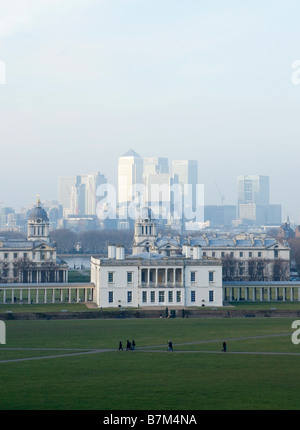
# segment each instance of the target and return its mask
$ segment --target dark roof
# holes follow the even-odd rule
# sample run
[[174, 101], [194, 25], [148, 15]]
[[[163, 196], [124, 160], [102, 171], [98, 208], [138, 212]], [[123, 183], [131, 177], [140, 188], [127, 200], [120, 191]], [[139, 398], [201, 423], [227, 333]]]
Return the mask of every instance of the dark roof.
[[29, 215], [28, 220], [35, 221], [38, 219], [40, 219], [43, 221], [49, 221], [49, 219], [47, 213], [41, 206], [39, 201], [38, 200], [37, 206], [30, 211]]

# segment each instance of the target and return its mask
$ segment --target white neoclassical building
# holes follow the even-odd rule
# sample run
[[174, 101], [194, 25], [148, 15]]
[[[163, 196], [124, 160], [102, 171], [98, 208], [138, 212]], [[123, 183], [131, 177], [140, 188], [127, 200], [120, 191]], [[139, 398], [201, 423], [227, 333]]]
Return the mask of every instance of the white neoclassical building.
[[49, 234], [49, 221], [47, 213], [41, 206], [39, 198], [36, 205], [31, 211], [28, 218], [27, 235], [27, 239], [10, 239], [0, 238], [0, 283], [46, 283], [54, 282], [65, 283], [68, 279], [68, 265], [57, 257], [56, 249], [56, 245], [50, 241]]
[[114, 307], [154, 307], [161, 306], [176, 307], [223, 306], [222, 280], [222, 268], [221, 261], [215, 258], [203, 259], [201, 253], [201, 247], [195, 246], [192, 256], [188, 253], [174, 251], [167, 255], [158, 252], [154, 247], [155, 240], [157, 236], [155, 221], [151, 219], [151, 212], [143, 212], [143, 216], [136, 221], [132, 255], [125, 256], [124, 246], [109, 245], [107, 258], [91, 258], [91, 281], [95, 286], [95, 301], [98, 306], [103, 308]]

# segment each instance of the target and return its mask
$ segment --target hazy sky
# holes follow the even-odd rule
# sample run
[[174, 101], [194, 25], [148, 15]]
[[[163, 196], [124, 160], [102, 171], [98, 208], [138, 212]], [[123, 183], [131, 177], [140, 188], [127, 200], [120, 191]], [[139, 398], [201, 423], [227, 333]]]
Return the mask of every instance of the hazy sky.
[[283, 217], [289, 214], [291, 219], [300, 224], [300, 201], [298, 196], [300, 149], [300, 85], [292, 82], [292, 63], [300, 58], [300, 0], [203, 1], [198, 0], [0, 0], [0, 59], [6, 68], [6, 85], [0, 84], [1, 204], [17, 208], [35, 201], [37, 192], [43, 199], [57, 199], [57, 179], [59, 175], [79, 174], [100, 171], [106, 175], [110, 183], [117, 184], [117, 158], [131, 147], [142, 156], [162, 156], [171, 159], [196, 159], [199, 163], [199, 183], [205, 184], [205, 204], [222, 204], [215, 181], [224, 195], [226, 204], [236, 204], [238, 175], [259, 174], [270, 176], [271, 203], [281, 203]]

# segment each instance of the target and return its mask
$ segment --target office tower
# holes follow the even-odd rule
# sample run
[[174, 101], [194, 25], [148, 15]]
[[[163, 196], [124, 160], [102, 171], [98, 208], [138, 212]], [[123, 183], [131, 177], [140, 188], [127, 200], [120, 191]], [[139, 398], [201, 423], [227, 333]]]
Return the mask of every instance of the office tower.
[[167, 158], [155, 157], [145, 157], [143, 160], [143, 177], [145, 178], [150, 174], [165, 174], [169, 173], [169, 167], [168, 160]]
[[62, 176], [58, 178], [58, 204], [62, 205], [64, 217], [70, 215], [78, 215], [82, 216], [87, 215], [96, 215], [97, 199], [97, 187], [102, 184], [107, 182], [106, 177], [99, 172], [84, 175]]
[[166, 220], [168, 219], [170, 214], [171, 208], [171, 190], [173, 179], [169, 173], [159, 173], [155, 174], [149, 174], [144, 178], [145, 182], [146, 196], [146, 205], [150, 207], [156, 219], [162, 218]]
[[[81, 183], [81, 179], [80, 176], [76, 175], [71, 175], [73, 176], [62, 176], [58, 177], [58, 204], [62, 206], [63, 207], [64, 215], [69, 214], [71, 210], [72, 192], [72, 187], [76, 187]], [[74, 190], [73, 192], [73, 197], [74, 195]]]
[[241, 204], [269, 205], [269, 176], [253, 175], [247, 175], [245, 176], [238, 176], [238, 206]]
[[120, 157], [118, 163], [118, 204], [120, 205], [125, 204], [134, 200], [137, 194], [134, 190], [135, 187], [143, 187], [143, 159], [134, 151], [131, 149]]
[[70, 215], [84, 216], [85, 212], [85, 186], [84, 184], [80, 184], [71, 188], [71, 196], [70, 211]]
[[[183, 204], [183, 208], [195, 211], [199, 202], [197, 202], [197, 195], [198, 173], [198, 162], [195, 160], [173, 160], [172, 163], [172, 172], [173, 176], [174, 184], [178, 184], [182, 187]], [[185, 185], [190, 187], [188, 188], [184, 188]]]
[[97, 194], [97, 189], [100, 185], [108, 183], [105, 176], [99, 172], [95, 173], [87, 174], [81, 176], [81, 183], [85, 185], [85, 208], [84, 215], [96, 215], [97, 201], [98, 201]]

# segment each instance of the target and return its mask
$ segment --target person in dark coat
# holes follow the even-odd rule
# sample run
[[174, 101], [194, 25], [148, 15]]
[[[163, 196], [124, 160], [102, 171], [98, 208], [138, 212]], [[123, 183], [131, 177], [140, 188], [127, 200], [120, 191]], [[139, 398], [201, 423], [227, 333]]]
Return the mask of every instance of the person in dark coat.
[[227, 346], [226, 342], [223, 342], [223, 352], [226, 352], [227, 350]]
[[131, 349], [134, 350], [136, 345], [134, 340], [133, 338], [132, 342], [131, 346], [132, 344]]
[[131, 349], [131, 343], [128, 339], [127, 342], [126, 347], [126, 351], [127, 351]]
[[173, 351], [172, 341], [170, 340], [168, 343], [168, 349], [169, 351]]
[[119, 350], [122, 350], [123, 351], [122, 343], [120, 340], [119, 345]]

